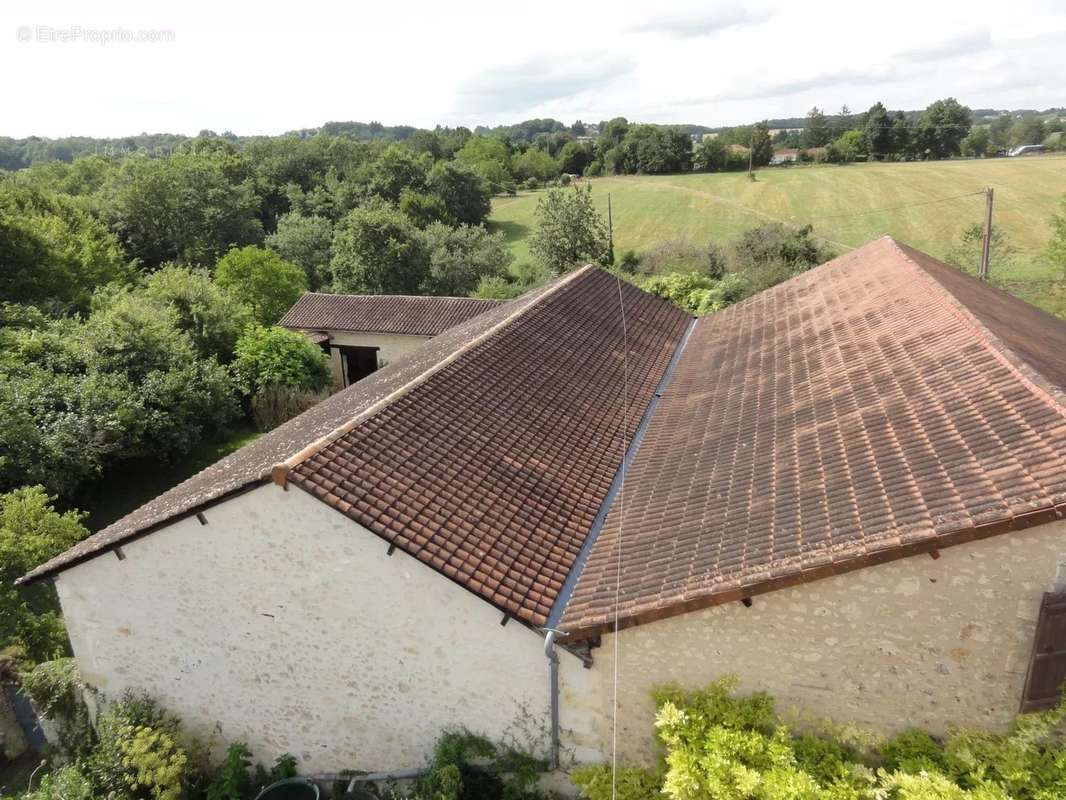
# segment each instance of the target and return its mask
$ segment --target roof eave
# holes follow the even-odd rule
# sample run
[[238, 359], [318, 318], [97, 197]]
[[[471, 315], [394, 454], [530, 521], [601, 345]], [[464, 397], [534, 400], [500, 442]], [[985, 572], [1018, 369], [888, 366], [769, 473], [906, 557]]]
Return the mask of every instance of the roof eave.
[[743, 583], [739, 582], [717, 587], [696, 596], [657, 607], [653, 605], [619, 614], [618, 618], [568, 626], [564, 618], [561, 628], [567, 643], [581, 642], [602, 635], [753, 597], [921, 554], [934, 554], [941, 550], [961, 544], [1034, 527], [1066, 519], [1066, 503], [1060, 503], [1001, 520], [932, 535], [896, 546], [882, 548], [859, 555], [849, 555], [839, 559], [832, 559], [812, 567]]

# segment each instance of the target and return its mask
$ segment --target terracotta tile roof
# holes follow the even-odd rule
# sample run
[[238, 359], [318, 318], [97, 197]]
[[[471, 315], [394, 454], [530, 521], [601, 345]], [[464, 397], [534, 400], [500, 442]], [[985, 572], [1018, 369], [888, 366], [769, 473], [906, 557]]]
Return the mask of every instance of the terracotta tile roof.
[[604, 500], [622, 458], [624, 441], [632, 435], [691, 318], [672, 305], [621, 283], [628, 333], [628, 427], [623, 433], [623, 345], [618, 282], [607, 273], [588, 267], [518, 300], [504, 304], [438, 336], [411, 355], [379, 371], [211, 467], [31, 573], [29, 580], [49, 575], [240, 490], [263, 483], [274, 471], [515, 617], [531, 624], [542, 624]]
[[622, 459], [625, 442], [633, 433], [691, 318], [670, 304], [622, 282], [628, 337], [628, 415], [623, 439], [623, 370], [619, 283], [608, 273], [590, 268], [498, 333], [487, 339], [371, 417], [295, 466], [288, 479], [398, 547], [462, 584], [511, 615], [530, 624], [543, 624], [600, 508]]
[[1066, 513], [1066, 323], [886, 237], [711, 317], [701, 319], [683, 353], [564, 613], [562, 627], [582, 637], [611, 627], [615, 614], [616, 569], [620, 566], [618, 624], [626, 626], [891, 559], [1054, 519]]
[[278, 324], [284, 327], [307, 330], [337, 330], [429, 336], [435, 336], [446, 330], [504, 303], [499, 300], [453, 297], [385, 295], [340, 295], [308, 292], [302, 295]]
[[273, 467], [377, 404], [401, 387], [432, 369], [511, 316], [538, 302], [544, 294], [552, 291], [556, 284], [550, 283], [511, 302], [498, 305], [491, 310], [438, 336], [409, 355], [390, 364], [348, 388], [331, 396], [308, 411], [273, 430], [171, 489], [28, 574], [24, 581], [46, 576], [138, 536], [174, 519], [241, 490], [268, 480]]

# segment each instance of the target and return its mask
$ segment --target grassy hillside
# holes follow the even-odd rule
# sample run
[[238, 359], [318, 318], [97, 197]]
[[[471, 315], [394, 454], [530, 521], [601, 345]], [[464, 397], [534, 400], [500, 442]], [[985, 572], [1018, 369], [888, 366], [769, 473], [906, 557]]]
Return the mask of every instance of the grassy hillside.
[[[608, 191], [612, 199], [616, 253], [645, 250], [672, 238], [727, 241], [748, 227], [773, 219], [795, 225], [814, 224], [815, 232], [842, 251], [888, 233], [935, 256], [943, 258], [966, 226], [983, 220], [985, 196], [956, 197], [991, 185], [995, 190], [995, 226], [1006, 232], [1019, 252], [1009, 269], [992, 264], [992, 276], [1020, 295], [1066, 316], [1066, 293], [1062, 274], [1042, 261], [1041, 253], [1050, 236], [1048, 220], [1066, 189], [1066, 157], [1047, 156], [1035, 158], [760, 169], [754, 183], [743, 173], [608, 177], [591, 181], [597, 204], [605, 213]], [[533, 225], [538, 192], [496, 200], [491, 224], [504, 233], [518, 260], [529, 259], [526, 238]], [[930, 203], [946, 196], [956, 199]]]

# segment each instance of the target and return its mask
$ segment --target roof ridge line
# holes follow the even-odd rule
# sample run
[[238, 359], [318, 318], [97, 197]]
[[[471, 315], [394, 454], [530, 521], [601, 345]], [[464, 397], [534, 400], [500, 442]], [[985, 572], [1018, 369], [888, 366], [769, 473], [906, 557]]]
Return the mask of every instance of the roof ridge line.
[[360, 424], [401, 398], [468, 352], [529, 311], [571, 284], [578, 277], [596, 268], [590, 263], [573, 271], [530, 302], [525, 304], [442, 360], [438, 362], [376, 402], [349, 420], [305, 447], [285, 460], [274, 465], [270, 472], [271, 479], [278, 485], [284, 487], [290, 471], [354, 429]]
[[[1066, 419], [1066, 408], [1053, 392], [1034, 379], [1034, 375], [1042, 381], [1047, 382], [1024, 359], [1019, 356], [997, 335], [981, 322], [973, 312], [949, 289], [926, 270], [906, 252], [903, 245], [890, 235], [886, 233], [883, 238], [887, 240], [906, 263], [928, 283], [933, 284], [944, 299], [952, 313], [975, 332], [985, 348], [1019, 380], [1036, 398], [1049, 406], [1060, 415]], [[1012, 354], [1018, 363], [1008, 357], [1007, 353]]]
[[508, 301], [495, 298], [481, 298], [465, 296], [400, 294], [388, 293], [381, 294], [363, 293], [342, 293], [313, 291], [307, 290], [300, 296], [312, 295], [325, 297], [348, 298], [402, 298], [436, 300], [455, 300], [477, 302], [487, 302], [502, 303]]

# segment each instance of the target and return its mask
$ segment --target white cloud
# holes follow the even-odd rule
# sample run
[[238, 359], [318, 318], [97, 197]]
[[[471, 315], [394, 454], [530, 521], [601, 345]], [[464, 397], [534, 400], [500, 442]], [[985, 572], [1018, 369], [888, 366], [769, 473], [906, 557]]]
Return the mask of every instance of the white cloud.
[[636, 33], [657, 33], [678, 38], [691, 38], [705, 36], [733, 28], [757, 25], [771, 18], [770, 11], [751, 8], [739, 5], [719, 5], [681, 11], [673, 10], [664, 10], [638, 24], [629, 26], [628, 31]]
[[[716, 125], [803, 114], [811, 107], [865, 109], [879, 99], [892, 109], [923, 107], [939, 97], [953, 96], [973, 107], [1066, 105], [1061, 87], [1066, 84], [1066, 7], [1058, 0], [1013, 0], [1007, 15], [1000, 0], [899, 0], [888, 13], [867, 14], [851, 0], [813, 0], [800, 4], [778, 0], [669, 3], [666, 10], [652, 13], [644, 0], [588, 0], [563, 7], [468, 0], [458, 6], [420, 0], [403, 3], [263, 2], [255, 6], [193, 0], [178, 4], [148, 4], [140, 0], [8, 0], [0, 6], [0, 74], [4, 74], [5, 113], [0, 122], [0, 135], [127, 135], [143, 131], [276, 133], [338, 119], [415, 125], [505, 123], [533, 116], [596, 120], [622, 115], [639, 120]], [[36, 26], [172, 30], [176, 39], [167, 43], [18, 42], [19, 27]]]

